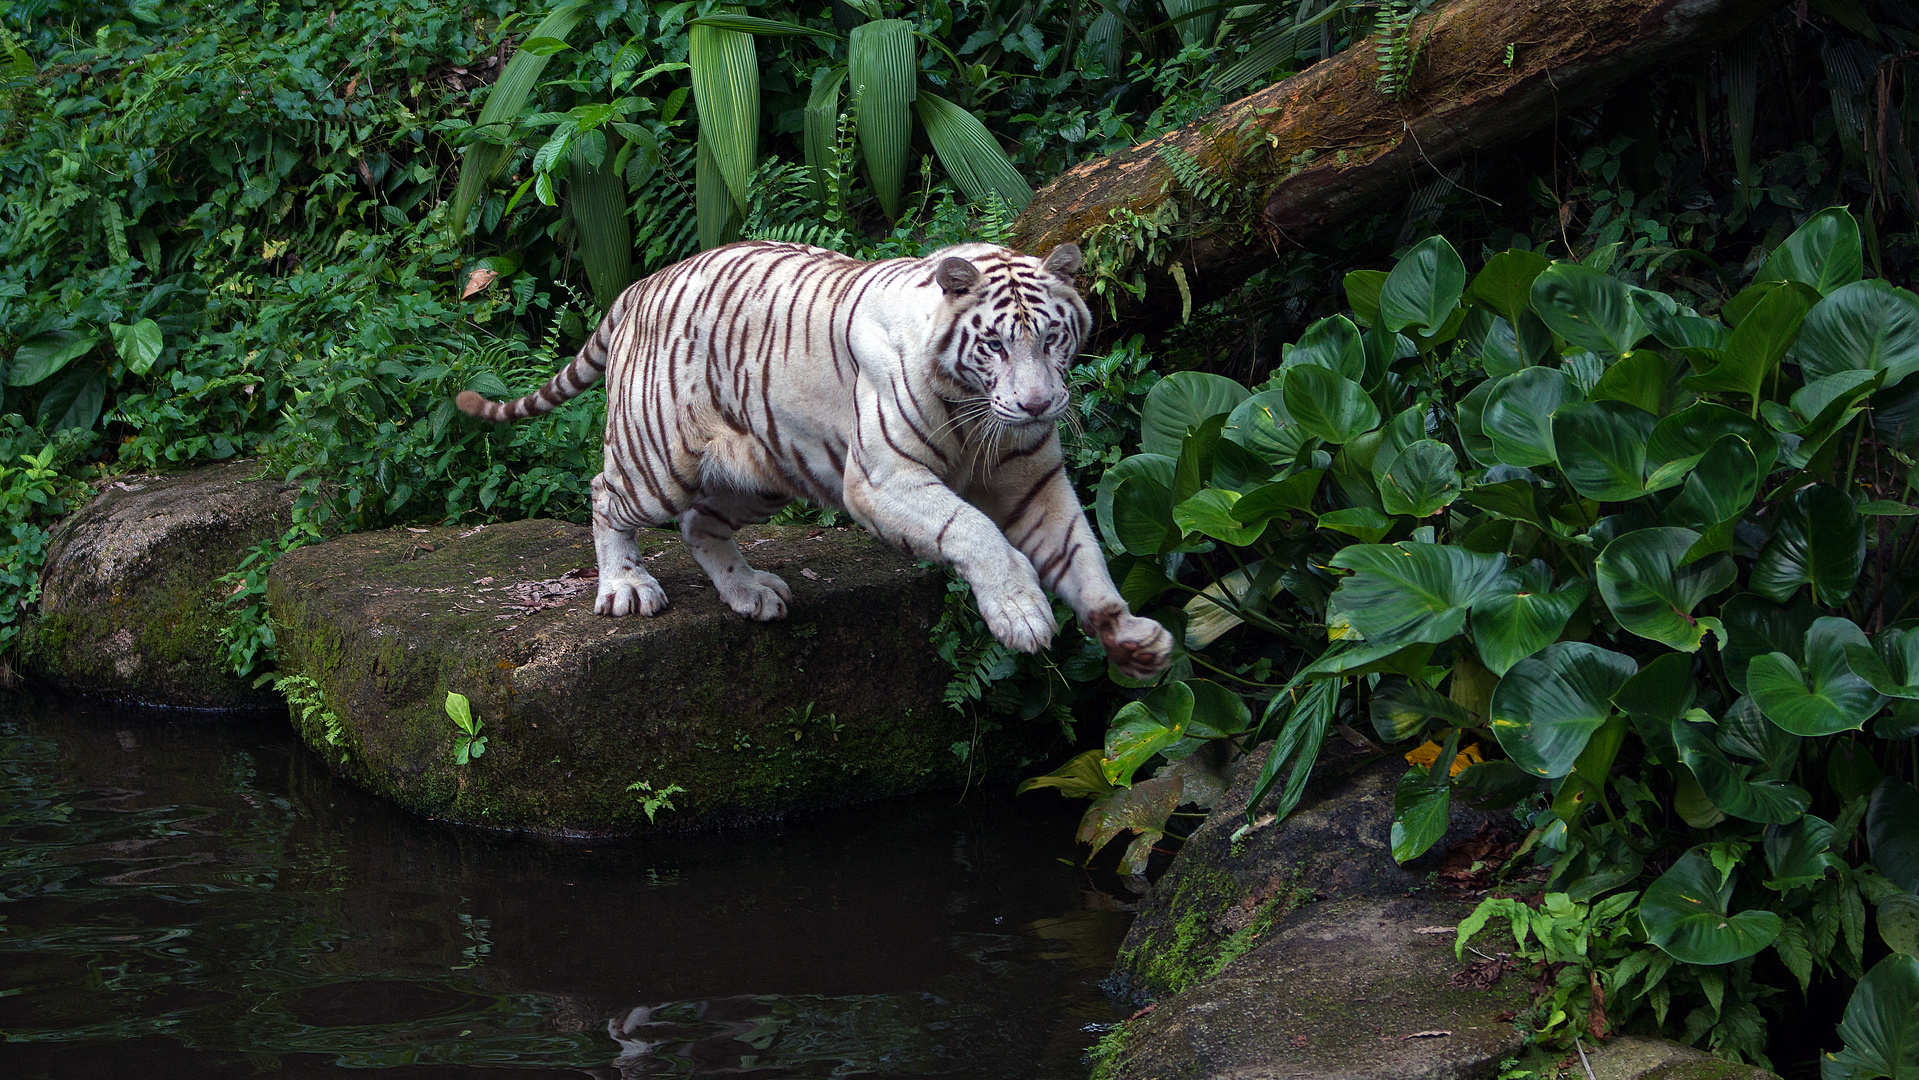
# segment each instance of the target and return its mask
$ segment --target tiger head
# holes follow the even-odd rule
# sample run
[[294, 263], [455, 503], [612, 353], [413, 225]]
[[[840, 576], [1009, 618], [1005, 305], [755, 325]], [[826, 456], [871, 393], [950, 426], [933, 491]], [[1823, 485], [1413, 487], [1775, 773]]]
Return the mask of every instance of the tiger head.
[[1073, 276], [1082, 263], [1079, 247], [1066, 243], [1053, 249], [1043, 260], [1001, 251], [975, 261], [951, 255], [940, 262], [935, 275], [951, 320], [940, 342], [936, 363], [968, 400], [982, 404], [996, 426], [1004, 428], [1051, 425], [1068, 405], [1067, 371], [1091, 325], [1091, 313], [1073, 285]]

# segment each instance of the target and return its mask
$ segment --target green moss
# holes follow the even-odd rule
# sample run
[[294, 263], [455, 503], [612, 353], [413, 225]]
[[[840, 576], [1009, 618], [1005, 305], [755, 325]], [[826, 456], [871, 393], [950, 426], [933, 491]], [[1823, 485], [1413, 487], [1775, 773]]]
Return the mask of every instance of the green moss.
[[1125, 1024], [1119, 1024], [1104, 1034], [1087, 1052], [1087, 1060], [1091, 1067], [1089, 1080], [1116, 1080], [1124, 1063], [1129, 1039], [1129, 1030]]

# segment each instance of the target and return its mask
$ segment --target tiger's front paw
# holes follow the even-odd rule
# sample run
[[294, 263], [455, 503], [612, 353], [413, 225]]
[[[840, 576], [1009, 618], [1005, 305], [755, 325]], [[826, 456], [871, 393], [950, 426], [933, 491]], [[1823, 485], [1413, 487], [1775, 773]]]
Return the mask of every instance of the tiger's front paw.
[[612, 577], [602, 576], [596, 597], [595, 610], [596, 614], [619, 617], [637, 613], [643, 616], [652, 616], [666, 607], [666, 597], [658, 582], [649, 575]]
[[1036, 584], [1028, 587], [1016, 587], [979, 597], [979, 609], [989, 629], [997, 639], [1009, 647], [1026, 653], [1037, 653], [1048, 647], [1056, 627], [1053, 611], [1044, 594]]
[[773, 621], [785, 618], [791, 590], [781, 578], [767, 571], [749, 571], [753, 580], [730, 585], [720, 584], [721, 597], [736, 614], [759, 621]]
[[1123, 674], [1135, 679], [1149, 679], [1161, 673], [1170, 665], [1174, 642], [1171, 634], [1157, 621], [1132, 615], [1122, 607], [1096, 613], [1088, 619], [1089, 628], [1096, 634], [1108, 656]]

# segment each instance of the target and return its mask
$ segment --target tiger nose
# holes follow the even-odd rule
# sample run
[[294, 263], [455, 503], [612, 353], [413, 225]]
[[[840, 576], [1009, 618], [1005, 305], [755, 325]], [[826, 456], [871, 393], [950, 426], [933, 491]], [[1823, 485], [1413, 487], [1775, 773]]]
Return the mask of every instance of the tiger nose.
[[1035, 418], [1043, 417], [1050, 411], [1052, 403], [1051, 398], [1035, 399], [1029, 398], [1019, 401], [1019, 407], [1029, 415]]

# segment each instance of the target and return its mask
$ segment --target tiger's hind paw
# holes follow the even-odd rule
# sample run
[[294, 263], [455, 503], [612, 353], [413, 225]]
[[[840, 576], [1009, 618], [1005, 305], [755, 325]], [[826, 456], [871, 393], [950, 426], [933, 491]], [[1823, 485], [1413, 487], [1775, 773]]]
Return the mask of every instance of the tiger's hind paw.
[[640, 577], [602, 578], [595, 603], [595, 613], [602, 615], [621, 617], [636, 613], [645, 616], [655, 615], [666, 607], [666, 596], [657, 581], [648, 576]]
[[781, 578], [767, 571], [751, 571], [752, 580], [728, 586], [721, 586], [721, 597], [733, 611], [745, 617], [759, 621], [773, 621], [785, 618], [791, 596], [790, 589]]

